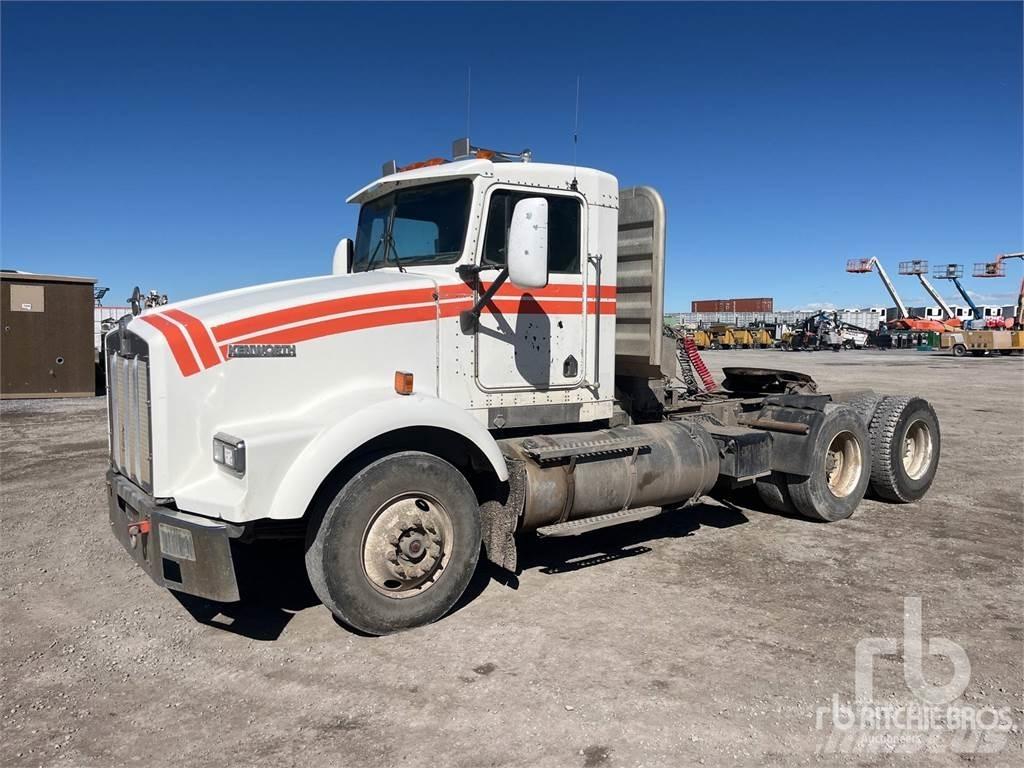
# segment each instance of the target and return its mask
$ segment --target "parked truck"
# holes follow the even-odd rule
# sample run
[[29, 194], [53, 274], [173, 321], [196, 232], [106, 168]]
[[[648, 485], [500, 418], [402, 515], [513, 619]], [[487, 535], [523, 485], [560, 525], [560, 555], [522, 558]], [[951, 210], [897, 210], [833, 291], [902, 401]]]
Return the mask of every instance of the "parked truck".
[[676, 340], [662, 336], [665, 212], [661, 197], [650, 187], [621, 188], [611, 174], [477, 149], [461, 140], [453, 161], [433, 160], [386, 173], [348, 198], [361, 207], [354, 241], [339, 242], [331, 275], [251, 287], [150, 308], [120, 322], [106, 339], [111, 466], [106, 476], [112, 532], [158, 585], [218, 602], [240, 598], [232, 551], [258, 538], [301, 534], [309, 580], [324, 605], [341, 621], [366, 633], [383, 634], [434, 621], [451, 609], [469, 583], [481, 553], [502, 568], [517, 570], [517, 535], [565, 536], [681, 509], [718, 490], [755, 485], [768, 506], [824, 522], [851, 516], [868, 489], [889, 501], [912, 502], [928, 491], [940, 456], [940, 425], [926, 400], [861, 392], [825, 395], [807, 375], [767, 369], [727, 368], [723, 387], [695, 395], [680, 384]]

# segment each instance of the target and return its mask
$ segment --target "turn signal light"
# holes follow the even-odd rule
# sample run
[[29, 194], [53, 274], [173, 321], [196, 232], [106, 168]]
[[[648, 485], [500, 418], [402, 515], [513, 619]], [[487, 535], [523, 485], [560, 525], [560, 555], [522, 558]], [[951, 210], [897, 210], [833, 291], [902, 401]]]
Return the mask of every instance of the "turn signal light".
[[404, 395], [410, 395], [413, 391], [414, 376], [411, 372], [401, 371], [396, 371], [394, 377], [394, 387], [397, 394]]

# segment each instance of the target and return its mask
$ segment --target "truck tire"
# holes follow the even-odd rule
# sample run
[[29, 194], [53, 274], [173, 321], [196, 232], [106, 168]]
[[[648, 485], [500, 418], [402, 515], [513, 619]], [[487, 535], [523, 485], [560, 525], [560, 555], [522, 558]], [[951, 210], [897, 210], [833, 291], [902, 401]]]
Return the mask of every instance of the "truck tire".
[[756, 485], [757, 491], [762, 502], [770, 509], [777, 512], [792, 514], [796, 511], [789, 493], [786, 476], [780, 472], [772, 472], [769, 477], [757, 480]]
[[878, 395], [873, 393], [865, 393], [843, 404], [848, 406], [854, 410], [860, 417], [865, 426], [869, 428], [876, 409], [882, 398]]
[[466, 589], [477, 565], [482, 541], [478, 501], [467, 479], [447, 461], [426, 453], [410, 451], [387, 455], [369, 464], [343, 485], [318, 519], [312, 519], [307, 533], [306, 566], [311, 583], [319, 599], [344, 624], [371, 635], [381, 635], [430, 623], [446, 615]]
[[966, 355], [967, 349], [965, 345], [961, 343], [956, 343], [958, 344], [954, 344], [951, 350], [952, 355], [956, 357], [962, 357]]
[[826, 409], [824, 421], [815, 436], [811, 452], [811, 466], [808, 476], [788, 475], [788, 489], [796, 511], [810, 519], [832, 522], [850, 517], [865, 495], [871, 476], [871, 443], [867, 426], [855, 410], [847, 406], [838, 404]]
[[936, 414], [930, 404], [922, 398], [886, 396], [882, 399], [872, 419], [870, 430], [872, 445], [871, 491], [882, 499], [898, 502], [911, 502], [922, 498], [931, 485], [937, 468], [940, 452], [940, 430]]

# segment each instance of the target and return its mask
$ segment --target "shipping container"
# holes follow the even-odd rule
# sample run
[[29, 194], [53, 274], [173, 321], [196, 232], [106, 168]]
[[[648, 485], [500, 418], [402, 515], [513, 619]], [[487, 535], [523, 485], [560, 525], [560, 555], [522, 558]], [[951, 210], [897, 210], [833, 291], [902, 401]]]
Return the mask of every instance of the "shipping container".
[[715, 299], [707, 300], [695, 300], [691, 302], [691, 312], [773, 312], [773, 299], [769, 297], [756, 298]]
[[733, 310], [740, 312], [769, 312], [773, 311], [773, 299], [769, 297], [764, 297], [760, 298], [738, 298], [733, 300], [734, 304]]
[[3, 351], [0, 378], [0, 398], [10, 398], [95, 396], [96, 391], [96, 361], [94, 349], [94, 278], [46, 275], [0, 271], [0, 315], [3, 327]]

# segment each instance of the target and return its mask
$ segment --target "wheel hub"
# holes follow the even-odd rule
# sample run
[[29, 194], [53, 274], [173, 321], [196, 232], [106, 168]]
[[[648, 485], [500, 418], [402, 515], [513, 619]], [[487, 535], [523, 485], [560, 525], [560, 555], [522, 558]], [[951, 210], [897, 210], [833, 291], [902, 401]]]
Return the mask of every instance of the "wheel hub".
[[903, 444], [902, 460], [904, 469], [910, 478], [916, 480], [921, 478], [927, 471], [931, 464], [933, 452], [933, 444], [931, 432], [927, 424], [922, 421], [916, 421], [909, 425]]
[[422, 494], [410, 494], [390, 500], [379, 508], [368, 524], [364, 538], [362, 557], [363, 570], [370, 584], [379, 591], [391, 597], [404, 598], [428, 589], [437, 579], [448, 561], [450, 543], [452, 539], [452, 525], [448, 513], [437, 500]]
[[861, 448], [855, 436], [849, 432], [841, 432], [833, 438], [827, 450], [824, 462], [824, 467], [828, 488], [833, 495], [840, 498], [847, 496], [856, 488], [863, 472]]

